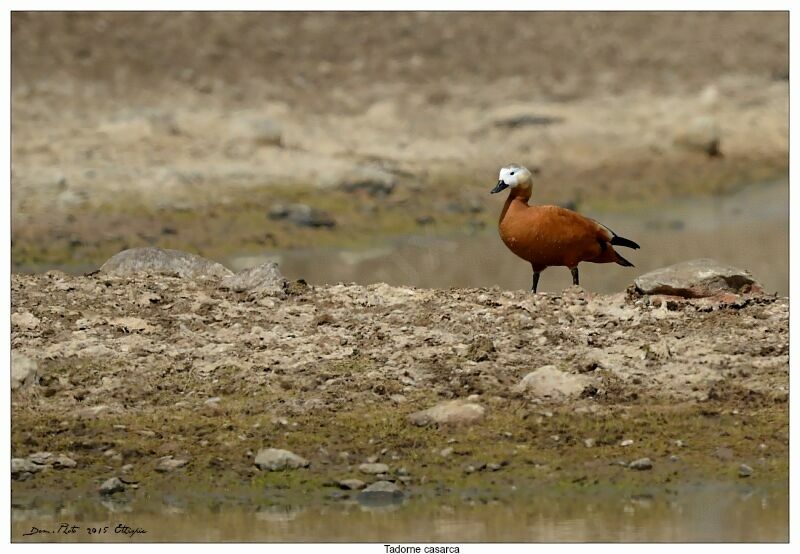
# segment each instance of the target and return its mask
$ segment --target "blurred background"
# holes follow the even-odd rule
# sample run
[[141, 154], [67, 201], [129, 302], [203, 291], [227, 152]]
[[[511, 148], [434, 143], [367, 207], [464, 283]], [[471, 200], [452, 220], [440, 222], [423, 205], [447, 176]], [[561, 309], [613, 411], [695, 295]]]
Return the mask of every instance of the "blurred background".
[[[583, 212], [643, 246], [628, 257], [637, 267], [581, 265], [583, 286], [597, 292], [621, 291], [641, 272], [688, 259], [707, 256], [751, 271], [769, 292], [788, 294], [788, 13], [425, 13], [76, 13], [14, 12], [12, 16], [12, 270], [87, 272], [121, 249], [149, 245], [187, 250], [221, 261], [236, 271], [275, 258], [288, 278], [320, 283], [380, 281], [426, 287], [530, 287], [530, 267], [507, 251], [495, 231], [503, 199], [489, 194], [500, 167], [512, 161], [540, 169], [531, 202], [560, 204]], [[572, 282], [566, 268], [554, 268], [543, 274], [540, 290], [560, 291]]]

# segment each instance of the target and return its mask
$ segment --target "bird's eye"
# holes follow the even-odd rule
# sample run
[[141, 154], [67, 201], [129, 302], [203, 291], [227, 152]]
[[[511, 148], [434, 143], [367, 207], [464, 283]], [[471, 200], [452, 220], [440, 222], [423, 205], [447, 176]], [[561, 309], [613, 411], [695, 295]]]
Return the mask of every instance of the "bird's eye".
[[513, 176], [513, 175], [516, 173], [512, 171], [512, 172], [509, 174]]

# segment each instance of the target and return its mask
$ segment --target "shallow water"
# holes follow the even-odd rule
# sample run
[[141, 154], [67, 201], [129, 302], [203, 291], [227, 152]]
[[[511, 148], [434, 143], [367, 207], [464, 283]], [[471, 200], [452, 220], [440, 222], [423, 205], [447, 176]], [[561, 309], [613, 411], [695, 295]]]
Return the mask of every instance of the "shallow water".
[[[437, 501], [409, 498], [400, 503], [366, 506], [355, 500], [341, 500], [314, 507], [293, 506], [248, 506], [189, 509], [174, 501], [150, 501], [133, 505], [104, 502], [63, 503], [51, 508], [31, 506], [12, 509], [12, 540], [16, 542], [44, 541], [114, 541], [136, 542], [181, 541], [350, 542], [666, 542], [687, 541], [740, 542], [784, 542], [788, 540], [788, 491], [782, 487], [759, 488], [742, 484], [706, 484], [653, 489], [624, 494], [608, 489], [584, 493], [561, 494], [539, 491], [502, 500], [487, 498], [459, 498]], [[76, 534], [22, 536], [33, 528], [56, 530], [62, 522], [81, 527]], [[131, 537], [113, 532], [119, 524], [147, 531]], [[105, 534], [88, 535], [86, 527], [110, 528]]]
[[[620, 249], [621, 254], [635, 264], [636, 268], [627, 268], [612, 264], [580, 264], [581, 284], [588, 290], [601, 293], [622, 292], [639, 274], [685, 260], [705, 257], [748, 270], [764, 285], [767, 292], [788, 296], [789, 231], [788, 182], [784, 181], [750, 186], [731, 196], [676, 200], [656, 206], [625, 212], [601, 212], [580, 208], [582, 212], [602, 222], [620, 235], [638, 242], [641, 250]], [[508, 251], [494, 228], [469, 236], [449, 236], [424, 235], [405, 238], [359, 250], [309, 249], [287, 252], [267, 252], [260, 256], [233, 257], [223, 262], [235, 270], [251, 267], [266, 260], [278, 260], [282, 272], [290, 279], [302, 278], [313, 284], [345, 282], [368, 283], [385, 282], [390, 284], [434, 288], [499, 286], [508, 289], [530, 289], [532, 275], [528, 264]], [[553, 267], [542, 273], [539, 291], [559, 292], [571, 284], [571, 276], [567, 268]], [[499, 214], [502, 204], [498, 202], [496, 208]]]

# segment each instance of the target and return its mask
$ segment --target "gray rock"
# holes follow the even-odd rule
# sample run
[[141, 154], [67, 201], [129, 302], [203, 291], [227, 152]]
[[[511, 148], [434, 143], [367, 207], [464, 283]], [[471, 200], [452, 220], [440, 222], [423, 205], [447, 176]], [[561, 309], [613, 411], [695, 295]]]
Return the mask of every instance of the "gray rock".
[[51, 463], [53, 457], [52, 453], [48, 452], [37, 452], [29, 455], [27, 458], [30, 461], [36, 464], [43, 465], [47, 465]]
[[308, 467], [311, 462], [289, 451], [280, 449], [268, 448], [259, 451], [255, 459], [255, 465], [260, 469], [270, 471], [278, 471]]
[[404, 494], [398, 485], [394, 483], [386, 481], [377, 481], [366, 488], [358, 495], [357, 499], [359, 503], [363, 505], [376, 507], [401, 503], [404, 497]]
[[649, 458], [645, 457], [633, 461], [627, 466], [631, 469], [638, 470], [650, 470], [653, 466], [652, 462]]
[[344, 490], [361, 490], [366, 486], [365, 482], [358, 479], [347, 479], [343, 480], [337, 481], [337, 485]]
[[741, 464], [739, 467], [738, 473], [739, 477], [743, 477], [742, 478], [751, 476], [753, 473], [753, 469], [749, 466], [745, 464]]
[[101, 485], [99, 489], [99, 493], [104, 496], [108, 496], [112, 495], [116, 493], [125, 491], [126, 487], [124, 483], [120, 479], [116, 477], [112, 477], [107, 480]]
[[267, 214], [269, 218], [275, 220], [284, 220], [301, 227], [310, 227], [314, 228], [325, 227], [330, 228], [335, 227], [336, 223], [328, 213], [313, 208], [305, 204], [279, 204], [272, 207]]
[[485, 408], [479, 404], [460, 400], [453, 400], [440, 403], [428, 409], [414, 413], [408, 416], [409, 423], [419, 426], [424, 426], [432, 424], [472, 424], [477, 422], [483, 418], [485, 414]]
[[188, 460], [184, 459], [175, 459], [171, 456], [166, 456], [159, 459], [159, 462], [154, 470], [158, 472], [165, 473], [170, 472], [183, 467], [188, 464]]
[[518, 393], [527, 393], [540, 398], [554, 398], [562, 399], [579, 397], [585, 387], [591, 383], [592, 378], [585, 375], [575, 375], [559, 370], [553, 365], [545, 365], [527, 374], [511, 391]]
[[389, 466], [385, 464], [381, 463], [364, 463], [359, 466], [359, 471], [366, 474], [378, 474], [387, 473], [389, 470]]
[[280, 272], [276, 262], [267, 262], [260, 265], [229, 276], [224, 279], [221, 284], [221, 288], [228, 289], [237, 292], [252, 291], [250, 292], [278, 293], [284, 290], [286, 283], [285, 279]]
[[32, 474], [41, 471], [43, 467], [42, 466], [24, 458], [12, 458], [11, 463], [11, 475], [13, 480], [23, 480]]
[[189, 279], [203, 277], [222, 279], [231, 275], [231, 271], [220, 264], [191, 253], [174, 250], [150, 247], [125, 250], [113, 256], [101, 266], [100, 271], [107, 274], [122, 276], [129, 276], [143, 273], [148, 274], [162, 274], [176, 276]]
[[37, 362], [30, 358], [18, 352], [12, 351], [11, 356], [11, 390], [14, 391], [27, 387], [36, 382], [38, 367]]
[[39, 326], [40, 320], [31, 313], [26, 311], [21, 312], [16, 312], [11, 315], [11, 320], [12, 326], [28, 330], [32, 330]]
[[761, 292], [764, 288], [746, 271], [722, 264], [710, 259], [696, 259], [661, 268], [645, 274], [635, 279], [634, 284], [637, 291], [644, 294], [660, 294], [673, 295], [688, 298], [698, 298], [712, 296], [722, 293], [732, 293], [739, 294], [751, 292]]
[[65, 469], [77, 467], [77, 462], [65, 455], [61, 454], [52, 459], [52, 466], [57, 469]]

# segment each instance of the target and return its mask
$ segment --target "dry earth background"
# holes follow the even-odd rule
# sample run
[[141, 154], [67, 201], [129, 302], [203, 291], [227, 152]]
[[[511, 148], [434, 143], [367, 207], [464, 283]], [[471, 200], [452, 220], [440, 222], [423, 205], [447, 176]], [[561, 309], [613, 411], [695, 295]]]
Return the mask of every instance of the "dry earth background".
[[[512, 160], [541, 167], [535, 195], [542, 202], [627, 206], [685, 195], [720, 195], [748, 183], [785, 177], [788, 169], [788, 15], [779, 13], [301, 14], [106, 14], [14, 13], [12, 17], [12, 266], [42, 273], [12, 276], [12, 348], [38, 363], [35, 381], [14, 394], [12, 455], [22, 460], [14, 487], [18, 509], [43, 490], [92, 490], [116, 475], [133, 485], [124, 494], [147, 498], [158, 491], [202, 492], [213, 483], [234, 489], [294, 491], [309, 499], [342, 478], [383, 479], [425, 494], [530, 482], [570, 487], [739, 479], [745, 463], [750, 481], [784, 484], [788, 474], [788, 299], [768, 296], [716, 303], [669, 303], [625, 295], [597, 296], [574, 289], [556, 296], [487, 289], [424, 290], [382, 285], [311, 286], [293, 282], [282, 295], [225, 292], [215, 282], [162, 277], [70, 276], [47, 268], [92, 269], [123, 248], [150, 245], [183, 249], [219, 260], [224, 254], [315, 245], [352, 245], [428, 227], [447, 232], [495, 224], [485, 197], [499, 166]], [[486, 410], [481, 423], [467, 427], [416, 427], [406, 416], [440, 402], [469, 396]], [[567, 395], [522, 394], [514, 388], [529, 371], [550, 364], [566, 376]], [[287, 448], [311, 461], [308, 469], [274, 473], [258, 471], [253, 456], [263, 447]], [[387, 473], [364, 473], [361, 462], [385, 462]], [[627, 463], [647, 456], [653, 467], [636, 472]]]
[[[227, 253], [315, 245], [348, 245], [421, 229], [460, 230], [489, 225], [496, 219], [485, 195], [500, 166], [512, 160], [541, 168], [535, 201], [618, 206], [688, 194], [724, 193], [742, 184], [785, 176], [788, 165], [788, 17], [780, 13], [532, 13], [435, 13], [103, 14], [15, 13], [12, 19], [12, 250], [14, 268], [95, 267], [124, 247], [151, 245], [189, 250], [218, 259]], [[317, 211], [286, 218], [277, 204], [308, 204]]]

